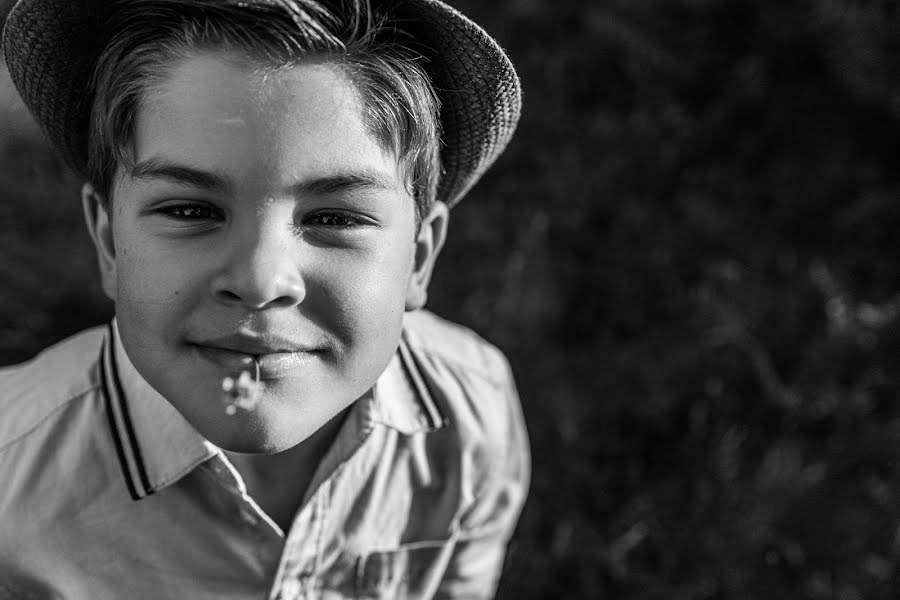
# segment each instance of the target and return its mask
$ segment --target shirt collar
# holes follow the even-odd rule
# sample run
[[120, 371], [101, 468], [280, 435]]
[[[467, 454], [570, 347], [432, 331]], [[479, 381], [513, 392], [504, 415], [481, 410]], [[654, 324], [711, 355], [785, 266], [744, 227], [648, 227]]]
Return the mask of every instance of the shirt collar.
[[437, 430], [445, 424], [445, 419], [434, 400], [433, 390], [423, 372], [421, 359], [412, 351], [404, 332], [397, 351], [388, 366], [375, 385], [373, 401], [372, 420], [407, 435]]
[[[116, 322], [114, 318], [108, 326], [108, 335], [101, 354], [100, 366], [108, 418], [122, 471], [132, 499], [139, 500], [179, 480], [196, 467], [221, 451], [196, 431], [177, 409], [153, 388], [138, 372], [128, 357], [121, 343]], [[423, 374], [421, 359], [411, 350], [404, 333], [397, 351], [386, 369], [375, 384], [374, 393], [366, 394], [351, 410], [355, 415], [348, 420], [335, 441], [336, 446], [356, 446], [356, 440], [374, 424], [380, 424], [406, 435], [433, 431], [442, 427], [446, 422], [433, 398], [433, 388]]]
[[169, 485], [218, 452], [217, 448], [197, 432], [180, 413], [139, 374], [128, 357], [120, 341], [116, 319], [109, 324], [107, 339], [101, 359], [101, 370], [110, 426], [124, 476], [132, 497], [137, 501]]

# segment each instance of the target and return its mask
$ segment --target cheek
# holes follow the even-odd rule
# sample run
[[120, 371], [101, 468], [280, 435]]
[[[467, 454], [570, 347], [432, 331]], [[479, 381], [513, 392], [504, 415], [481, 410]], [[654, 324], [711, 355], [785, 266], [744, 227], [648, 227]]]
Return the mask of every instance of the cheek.
[[412, 267], [412, 243], [408, 248], [390, 244], [378, 252], [367, 255], [332, 257], [319, 262], [316, 277], [321, 284], [317, 286], [311, 282], [308, 290], [312, 297], [314, 285], [323, 291], [322, 302], [336, 320], [335, 324], [350, 343], [376, 343], [381, 339], [388, 343], [398, 335], [404, 309], [406, 290]]
[[188, 303], [195, 297], [203, 281], [198, 260], [177, 260], [171, 254], [148, 243], [121, 244], [117, 251], [117, 314], [130, 315], [135, 319], [157, 321]]

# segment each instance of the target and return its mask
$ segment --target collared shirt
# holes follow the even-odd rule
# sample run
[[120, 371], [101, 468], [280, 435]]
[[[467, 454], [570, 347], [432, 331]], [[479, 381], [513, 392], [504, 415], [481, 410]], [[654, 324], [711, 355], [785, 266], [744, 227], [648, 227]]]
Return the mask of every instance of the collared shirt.
[[0, 371], [0, 597], [86, 599], [154, 598], [235, 599], [492, 597], [509, 539], [526, 496], [530, 469], [526, 431], [508, 362], [499, 351], [468, 330], [422, 311], [407, 314], [399, 351], [372, 391], [354, 404], [316, 472], [289, 531], [285, 532], [259, 507], [222, 451], [206, 440], [138, 374], [122, 348], [115, 325], [88, 330], [55, 345], [29, 362]]

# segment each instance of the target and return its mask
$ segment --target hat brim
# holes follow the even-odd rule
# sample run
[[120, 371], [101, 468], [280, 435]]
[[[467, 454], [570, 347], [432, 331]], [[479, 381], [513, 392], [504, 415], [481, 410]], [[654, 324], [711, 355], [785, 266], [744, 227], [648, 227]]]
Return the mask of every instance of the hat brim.
[[[439, 181], [437, 198], [452, 206], [464, 196], [502, 152], [514, 132], [521, 110], [521, 87], [512, 63], [494, 39], [480, 27], [455, 9], [438, 0], [402, 0], [395, 4], [394, 13], [402, 27], [415, 41], [416, 49], [427, 59], [424, 64], [441, 102], [442, 147], [441, 154], [443, 172]], [[30, 111], [62, 158], [81, 176], [87, 177], [88, 125], [92, 99], [89, 94], [89, 85], [96, 61], [106, 42], [100, 25], [104, 11], [103, 0], [19, 0], [8, 16], [3, 32], [2, 47], [12, 80]]]

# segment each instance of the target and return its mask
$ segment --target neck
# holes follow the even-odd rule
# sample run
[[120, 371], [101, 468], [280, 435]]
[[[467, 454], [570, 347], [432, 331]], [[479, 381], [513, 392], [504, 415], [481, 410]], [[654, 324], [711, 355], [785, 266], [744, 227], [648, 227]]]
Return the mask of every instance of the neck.
[[307, 439], [292, 448], [276, 454], [245, 454], [222, 450], [240, 474], [246, 485], [248, 493], [273, 520], [287, 532], [294, 515], [300, 509], [308, 487], [314, 477], [316, 469], [333, 442], [348, 410], [345, 409]]

